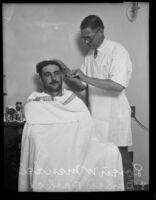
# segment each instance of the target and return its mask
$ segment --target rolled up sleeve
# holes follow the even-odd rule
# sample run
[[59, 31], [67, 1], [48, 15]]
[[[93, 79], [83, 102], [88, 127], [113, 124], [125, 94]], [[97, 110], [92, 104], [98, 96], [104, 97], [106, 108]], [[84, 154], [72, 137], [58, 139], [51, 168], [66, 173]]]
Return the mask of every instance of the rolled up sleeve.
[[[80, 70], [86, 75], [87, 75], [87, 68], [85, 62], [80, 66]], [[84, 86], [88, 86], [86, 85], [88, 84], [82, 81], [82, 83]]]
[[129, 81], [131, 77], [132, 71], [132, 63], [131, 61], [128, 53], [127, 50], [120, 46], [115, 48], [112, 54], [112, 60], [110, 69], [109, 74], [109, 79], [111, 79], [113, 81], [118, 83], [126, 88], [127, 86], [128, 88]]

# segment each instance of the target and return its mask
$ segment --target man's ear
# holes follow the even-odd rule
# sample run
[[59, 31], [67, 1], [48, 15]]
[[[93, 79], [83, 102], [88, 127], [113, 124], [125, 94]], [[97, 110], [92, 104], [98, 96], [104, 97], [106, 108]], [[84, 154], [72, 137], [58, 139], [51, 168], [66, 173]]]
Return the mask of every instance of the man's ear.
[[65, 77], [65, 75], [61, 70], [61, 77], [63, 81]]
[[39, 81], [42, 81], [42, 79], [40, 75], [41, 74], [37, 74], [37, 77]]
[[37, 91], [42, 91], [43, 89], [43, 83], [41, 78], [39, 74], [37, 72], [34, 76], [34, 82], [36, 86]]

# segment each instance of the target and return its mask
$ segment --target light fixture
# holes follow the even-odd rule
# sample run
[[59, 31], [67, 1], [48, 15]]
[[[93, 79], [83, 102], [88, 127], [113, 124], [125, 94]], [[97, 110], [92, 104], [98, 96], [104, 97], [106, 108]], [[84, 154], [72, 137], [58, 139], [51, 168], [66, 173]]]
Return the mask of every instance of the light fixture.
[[136, 18], [138, 13], [138, 9], [140, 9], [139, 5], [138, 7], [138, 2], [130, 2], [132, 3], [128, 6], [126, 14], [127, 14], [127, 17], [130, 22], [133, 22]]

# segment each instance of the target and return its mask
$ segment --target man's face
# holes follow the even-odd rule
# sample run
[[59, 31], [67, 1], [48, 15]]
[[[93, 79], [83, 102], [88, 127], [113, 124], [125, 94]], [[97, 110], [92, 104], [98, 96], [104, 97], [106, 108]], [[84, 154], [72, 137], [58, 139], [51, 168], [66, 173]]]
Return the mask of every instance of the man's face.
[[49, 92], [57, 92], [61, 90], [62, 88], [62, 71], [61, 73], [60, 68], [56, 65], [48, 65], [44, 67], [43, 66], [42, 71], [41, 78], [45, 89]]
[[87, 44], [90, 49], [94, 49], [98, 47], [100, 45], [101, 41], [101, 33], [102, 33], [100, 28], [98, 29], [93, 30], [89, 27], [82, 29], [81, 32], [81, 37], [83, 41]]

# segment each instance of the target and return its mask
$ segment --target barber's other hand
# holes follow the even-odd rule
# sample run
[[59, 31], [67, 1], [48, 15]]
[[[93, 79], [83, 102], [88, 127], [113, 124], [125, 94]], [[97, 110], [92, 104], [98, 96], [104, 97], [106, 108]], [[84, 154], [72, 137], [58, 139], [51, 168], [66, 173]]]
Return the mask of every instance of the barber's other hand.
[[70, 70], [69, 69], [61, 60], [57, 59], [53, 59], [53, 61], [55, 61], [60, 65], [62, 70], [66, 69]]
[[70, 78], [71, 76], [71, 71], [61, 60], [55, 59], [53, 60], [56, 61], [61, 67], [62, 72], [63, 72], [66, 77], [66, 78]]

